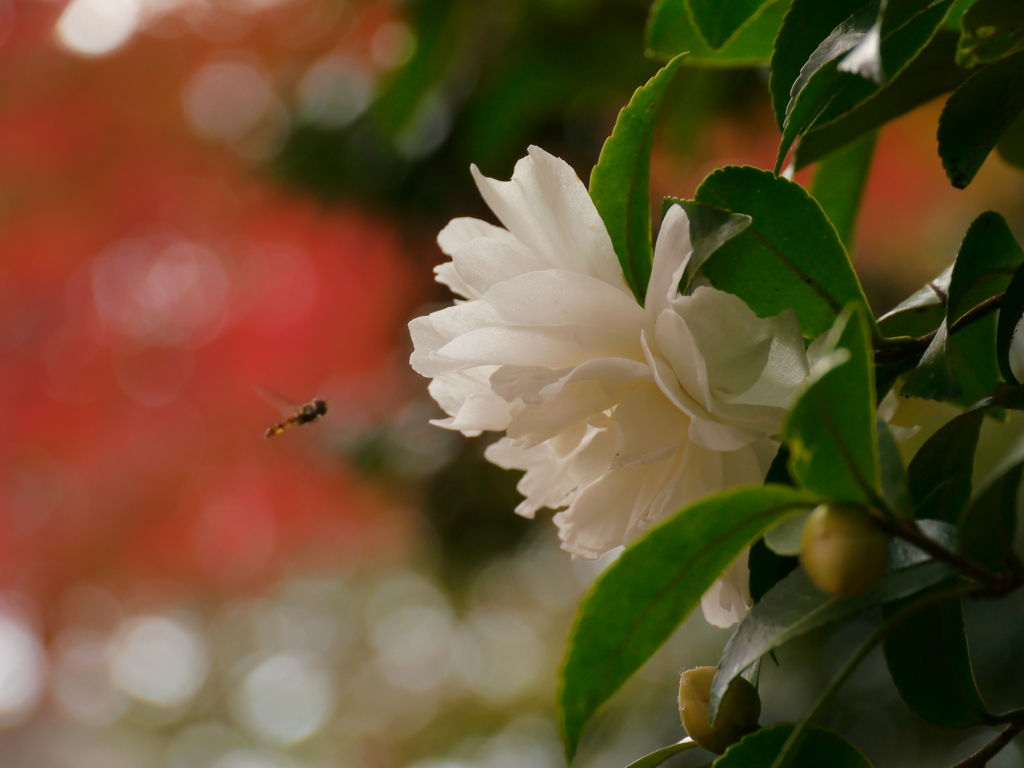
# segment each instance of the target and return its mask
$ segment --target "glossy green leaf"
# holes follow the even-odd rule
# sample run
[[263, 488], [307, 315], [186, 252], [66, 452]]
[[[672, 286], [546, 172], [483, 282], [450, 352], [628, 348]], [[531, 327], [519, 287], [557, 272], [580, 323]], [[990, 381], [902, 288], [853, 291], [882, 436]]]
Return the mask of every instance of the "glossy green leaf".
[[682, 66], [721, 67], [725, 68], [757, 66], [766, 63], [770, 58], [774, 41], [790, 4], [790, 0], [776, 0], [765, 5], [723, 45], [717, 49], [712, 48], [697, 31], [683, 0], [657, 0], [649, 15], [646, 31], [646, 43], [648, 55], [665, 59], [685, 52], [689, 53]]
[[819, 164], [812, 181], [811, 192], [836, 230], [847, 251], [851, 253], [857, 220], [870, 168], [877, 136], [875, 133], [869, 133], [861, 139], [827, 158]]
[[1024, 259], [1024, 255], [1005, 222], [999, 214], [989, 211], [978, 217], [972, 224], [964, 238], [951, 275], [946, 313], [947, 319], [943, 322], [916, 369], [908, 376], [903, 389], [904, 395], [933, 399], [955, 399], [965, 404], [973, 402], [992, 391], [1000, 379], [996, 347], [997, 318], [994, 313], [968, 324], [960, 324], [952, 335], [948, 329], [981, 303], [1005, 291], [1014, 272]]
[[978, 72], [961, 85], [948, 100], [940, 117], [938, 130], [939, 152], [948, 177], [955, 188], [964, 188], [971, 182], [986, 158], [1004, 133], [1024, 110], [1024, 50], [999, 61]]
[[643, 303], [653, 258], [651, 233], [649, 189], [650, 155], [657, 115], [666, 90], [682, 60], [678, 56], [660, 70], [649, 82], [637, 90], [628, 104], [621, 110], [612, 133], [605, 143], [590, 179], [590, 195], [605, 224], [628, 284], [639, 302]]
[[[871, 768], [871, 764], [861, 752], [843, 737], [833, 731], [812, 725], [808, 730], [804, 746], [791, 764], [791, 768]], [[795, 726], [789, 723], [781, 723], [755, 731], [731, 747], [713, 763], [714, 768], [771, 768]]]
[[857, 92], [857, 98], [865, 98], [875, 90], [875, 85], [860, 77], [839, 72], [839, 60], [862, 41], [875, 24], [881, 0], [875, 0], [862, 6], [840, 24], [817, 46], [801, 69], [792, 86], [783, 128], [783, 135], [777, 155], [775, 172], [779, 173], [793, 142], [823, 115], [844, 87]]
[[881, 316], [878, 320], [879, 328], [887, 338], [904, 337], [918, 337], [936, 330], [944, 318], [948, 299], [948, 293], [952, 272], [952, 264], [938, 276], [929, 282], [893, 309]]
[[997, 148], [999, 155], [1004, 162], [1019, 169], [1024, 169], [1024, 112], [1017, 117], [1017, 118], [1005, 131], [997, 144]]
[[780, 130], [784, 127], [792, 89], [807, 61], [820, 44], [841, 23], [864, 5], [864, 0], [834, 0], [828, 3], [817, 0], [793, 0], [791, 8], [785, 19], [777, 37], [771, 59], [769, 87], [771, 92], [773, 110]]
[[812, 584], [803, 570], [798, 568], [784, 578], [755, 605], [741, 622], [724, 649], [713, 686], [708, 710], [713, 715], [730, 683], [740, 672], [761, 657], [797, 637], [819, 628], [842, 620], [879, 605], [916, 594], [948, 578], [953, 573], [948, 567], [934, 562], [925, 562], [888, 573], [876, 587], [863, 596], [855, 599], [843, 600], [825, 594]]
[[562, 670], [559, 697], [559, 720], [568, 756], [574, 755], [584, 726], [596, 711], [636, 672], [689, 614], [718, 577], [767, 528], [787, 516], [817, 503], [817, 498], [806, 492], [783, 486], [760, 486], [739, 488], [702, 499], [655, 528], [627, 550], [595, 583], [579, 609]]
[[1003, 377], [1007, 382], [1017, 384], [1021, 383], [1014, 374], [1009, 363], [1010, 344], [1015, 330], [1024, 314], [1024, 265], [1018, 267], [1006, 289], [1000, 308], [997, 324], [997, 359]]
[[629, 764], [626, 768], [656, 768], [669, 758], [684, 751], [697, 747], [697, 743], [690, 738], [687, 737], [676, 743], [655, 751]]
[[766, 4], [766, 0], [731, 0], [727, 4], [718, 0], [685, 0], [693, 22], [702, 37], [711, 48], [716, 49], [720, 48]]
[[686, 211], [689, 227], [690, 239], [693, 251], [687, 264], [680, 285], [680, 290], [685, 293], [696, 274], [707, 259], [725, 243], [747, 228], [752, 222], [752, 218], [746, 215], [733, 213], [696, 201], [667, 197], [662, 201], [662, 218], [672, 205], [679, 205]]
[[[925, 2], [921, 0], [890, 0], [884, 6], [884, 18], [879, 32], [875, 27], [877, 9], [874, 4], [864, 6], [839, 25], [811, 56], [794, 84], [776, 165], [778, 171], [794, 139], [818, 125], [824, 125], [843, 116], [876, 94], [882, 87], [880, 83], [854, 72], [844, 71], [849, 65], [849, 57], [838, 58], [859, 43], [868, 44], [874, 34], [881, 36], [877, 46], [879, 59], [885, 62], [886, 76], [896, 80], [907, 65], [921, 54], [938, 30], [953, 1]], [[861, 71], [882, 80], [877, 66], [863, 65]]]
[[886, 84], [861, 101], [851, 104], [845, 100], [841, 104], [845, 108], [837, 113], [826, 111], [802, 137], [795, 153], [794, 164], [798, 170], [827, 156], [838, 149], [943, 93], [953, 90], [968, 77], [967, 71], [957, 66], [953, 59], [957, 37], [954, 33], [940, 31], [923, 50]]
[[879, 456], [877, 440], [873, 356], [870, 331], [862, 312], [853, 309], [841, 316], [826, 343], [826, 355], [809, 378], [793, 407], [783, 430], [784, 440], [791, 452], [790, 471], [802, 486], [830, 499], [874, 505], [878, 497], [879, 479]]
[[971, 494], [972, 486], [971, 481], [976, 447], [984, 414], [984, 409], [976, 409], [957, 416], [945, 424], [922, 445], [908, 466], [908, 480], [916, 517], [934, 519], [956, 524]]
[[739, 295], [758, 316], [771, 317], [789, 308], [795, 312], [806, 337], [815, 337], [829, 329], [845, 305], [852, 303], [867, 309], [867, 302], [857, 277], [835, 230], [816, 201], [797, 183], [774, 176], [771, 172], [749, 167], [730, 166], [716, 171], [706, 178], [694, 194], [697, 201], [753, 218], [753, 224], [723, 245], [703, 264], [702, 271], [716, 288]]
[[[960, 601], [948, 600], [912, 616], [892, 632], [884, 641], [884, 652], [889, 671], [902, 699], [914, 712], [928, 722], [944, 728], [964, 728], [992, 722], [976, 685], [971, 664]], [[911, 601], [900, 601], [883, 607], [883, 616], [889, 618]]]
[[957, 53], [957, 64], [966, 67], [972, 67], [997, 60], [1024, 48], [1024, 13], [1020, 0], [978, 0], [966, 11], [961, 20], [961, 33]]

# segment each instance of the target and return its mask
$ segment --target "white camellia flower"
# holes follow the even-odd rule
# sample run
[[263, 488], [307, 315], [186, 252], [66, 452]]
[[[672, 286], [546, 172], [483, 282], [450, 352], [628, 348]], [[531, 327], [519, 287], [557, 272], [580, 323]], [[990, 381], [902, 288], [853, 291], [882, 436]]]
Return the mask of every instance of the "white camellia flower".
[[[416, 371], [431, 378], [430, 393], [450, 417], [435, 423], [473, 436], [489, 429], [507, 434], [487, 449], [487, 458], [501, 467], [526, 471], [518, 487], [525, 498], [516, 511], [530, 518], [543, 507], [554, 509], [563, 548], [578, 557], [594, 558], [637, 537], [658, 521], [703, 496], [738, 485], [762, 482], [778, 448], [777, 436], [795, 390], [808, 375], [808, 363], [798, 323], [792, 312], [761, 320], [738, 297], [703, 285], [684, 297], [677, 289], [692, 250], [686, 213], [676, 205], [665, 217], [655, 250], [653, 272], [642, 308], [627, 285], [606, 229], [584, 185], [566, 163], [533, 146], [508, 183], [488, 179], [472, 168], [479, 191], [506, 228], [467, 218], [453, 220], [439, 235], [440, 248], [453, 259], [436, 268], [437, 278], [466, 300], [409, 323], [415, 349], [410, 362]], [[710, 623], [725, 627], [743, 617], [750, 603], [745, 555], [705, 595], [702, 606]]]

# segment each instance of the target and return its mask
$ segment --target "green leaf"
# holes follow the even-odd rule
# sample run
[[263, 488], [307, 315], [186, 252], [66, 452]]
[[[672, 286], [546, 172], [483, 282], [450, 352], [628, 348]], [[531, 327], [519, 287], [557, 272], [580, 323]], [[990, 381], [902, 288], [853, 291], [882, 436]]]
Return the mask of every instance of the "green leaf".
[[798, 136], [806, 131], [830, 106], [836, 95], [845, 87], [850, 87], [864, 99], [875, 89], [875, 85], [860, 77], [841, 73], [838, 69], [840, 58], [859, 44], [876, 23], [880, 0], [874, 0], [859, 8], [832, 31], [811, 54], [792, 86], [790, 99], [787, 105], [782, 138], [776, 159], [775, 172], [779, 173], [791, 146]]
[[669, 758], [684, 751], [697, 747], [697, 743], [690, 738], [687, 737], [676, 743], [655, 751], [629, 764], [626, 768], [655, 768]]
[[1004, 132], [997, 145], [997, 149], [1001, 158], [1010, 165], [1020, 169], [1024, 169], [1024, 113], [1022, 113]]
[[803, 569], [797, 569], [784, 578], [755, 605], [741, 622], [724, 649], [713, 685], [708, 714], [713, 717], [728, 686], [737, 675], [756, 660], [793, 639], [821, 627], [840, 621], [870, 608], [916, 594], [948, 578], [953, 572], [947, 567], [933, 561], [889, 572], [876, 587], [862, 597], [843, 600], [825, 594], [811, 583]]
[[785, 18], [776, 40], [771, 60], [769, 85], [774, 113], [780, 130], [784, 127], [792, 88], [806, 62], [822, 41], [840, 24], [864, 4], [864, 0], [832, 0], [826, 3], [819, 0], [793, 0], [791, 8]]
[[765, 5], [768, 0], [734, 0], [724, 3], [719, 0], [686, 0], [686, 4], [696, 28], [710, 47], [718, 50]]
[[869, 133], [859, 140], [821, 162], [815, 172], [810, 193], [816, 199], [835, 228], [847, 252], [851, 252], [859, 210], [871, 165], [877, 134]]
[[872, 95], [854, 104], [843, 103], [845, 110], [836, 115], [826, 111], [801, 138], [794, 161], [795, 168], [800, 169], [830, 154], [841, 147], [943, 93], [953, 90], [967, 78], [966, 71], [956, 66], [953, 59], [957, 37], [954, 33], [940, 31], [913, 60], [884, 86], [874, 91]]
[[686, 211], [689, 227], [690, 239], [693, 250], [680, 284], [680, 290], [686, 293], [694, 277], [706, 260], [725, 243], [747, 228], [752, 222], [752, 217], [745, 215], [732, 213], [700, 202], [670, 197], [664, 197], [662, 204], [662, 219], [672, 205], [679, 205]]
[[[914, 615], [893, 631], [884, 641], [884, 652], [889, 671], [902, 699], [916, 714], [931, 724], [947, 728], [964, 728], [993, 722], [977, 688], [971, 665], [960, 601], [948, 600]], [[883, 606], [883, 617], [890, 618], [912, 599]]]
[[653, 257], [651, 234], [649, 190], [650, 156], [656, 118], [666, 90], [682, 59], [678, 56], [662, 68], [648, 83], [637, 90], [628, 104], [621, 110], [612, 133], [603, 146], [598, 162], [592, 172], [589, 192], [607, 228], [628, 284], [639, 302], [643, 304]]
[[721, 67], [750, 67], [766, 63], [770, 58], [774, 41], [790, 4], [790, 0], [776, 0], [765, 5], [722, 46], [716, 50], [707, 43], [695, 27], [683, 0], [658, 0], [651, 10], [646, 29], [646, 44], [649, 56], [666, 59], [684, 52], [690, 52], [682, 66]]
[[789, 416], [783, 430], [784, 440], [791, 452], [790, 471], [802, 486], [831, 499], [876, 506], [878, 501], [879, 475], [879, 456], [877, 440], [873, 359], [870, 330], [861, 311], [853, 309], [840, 316], [826, 343], [826, 355], [808, 379]]
[[913, 507], [909, 491], [907, 475], [897, 443], [888, 424], [879, 417], [876, 421], [876, 428], [878, 439], [881, 495], [888, 504], [889, 509], [901, 517], [912, 517], [911, 511]]
[[919, 337], [936, 330], [944, 318], [953, 265], [929, 282], [901, 303], [878, 319], [879, 328], [886, 338], [905, 337]]
[[973, 67], [979, 64], [992, 62], [1018, 51], [1024, 46], [1024, 15], [1020, 0], [978, 0], [966, 11], [961, 20], [961, 33], [957, 53], [957, 64], [966, 67]]
[[922, 357], [918, 366], [908, 377], [902, 390], [904, 395], [933, 399], [955, 399], [966, 404], [973, 402], [992, 391], [1000, 379], [996, 345], [997, 318], [992, 314], [966, 325], [957, 323], [970, 311], [983, 302], [1005, 291], [1014, 272], [1024, 259], [1024, 255], [1005, 222], [999, 214], [989, 211], [975, 219], [964, 238], [951, 275], [945, 320]]
[[960, 549], [965, 556], [990, 569], [998, 571], [1010, 567], [1020, 567], [1013, 548], [1016, 536], [1018, 491], [1024, 468], [1024, 443], [1017, 443], [961, 516], [959, 528]]
[[[792, 764], [794, 768], [871, 768], [871, 764], [860, 751], [838, 733], [816, 726], [808, 729], [805, 745]], [[771, 768], [795, 726], [789, 723], [780, 723], [757, 731], [747, 736], [731, 747], [713, 763], [714, 768]]]
[[997, 328], [997, 357], [1000, 370], [1004, 379], [1010, 383], [1017, 384], [1021, 383], [1014, 374], [1010, 365], [1010, 346], [1014, 332], [1024, 313], [1024, 265], [1018, 267], [1006, 289], [1004, 297], [1000, 306]]
[[[788, 112], [776, 166], [780, 167], [790, 146], [797, 136], [804, 134], [814, 127], [824, 125], [843, 116], [879, 92], [881, 84], [858, 74], [840, 71], [847, 65], [836, 58], [863, 40], [867, 42], [874, 23], [874, 4], [863, 7], [838, 27], [811, 56], [793, 87], [794, 95], [787, 108]], [[904, 69], [921, 54], [938, 30], [953, 1], [925, 2], [921, 0], [890, 0], [885, 6], [880, 34], [879, 55], [884, 62], [887, 76], [896, 81]]]
[[595, 583], [579, 609], [561, 674], [559, 720], [568, 756], [575, 753], [583, 728], [591, 717], [643, 664], [690, 613], [721, 573], [769, 526], [800, 509], [816, 506], [817, 498], [806, 492], [783, 486], [760, 486], [739, 488], [702, 499], [655, 528], [627, 550]]
[[908, 466], [908, 480], [916, 517], [940, 520], [955, 524], [971, 495], [974, 457], [984, 413], [984, 409], [976, 409], [959, 415], [945, 424], [921, 446]]
[[787, 309], [794, 309], [805, 337], [816, 337], [830, 328], [845, 305], [853, 303], [867, 309], [867, 301], [849, 259], [835, 231], [817, 202], [797, 183], [774, 176], [771, 172], [750, 167], [729, 166], [710, 174], [696, 190], [695, 199], [722, 209], [751, 216], [754, 222], [744, 231], [723, 245], [703, 264], [702, 271], [716, 288], [738, 295], [760, 317], [771, 317]]
[[938, 132], [939, 152], [948, 177], [955, 188], [964, 188], [971, 182], [986, 158], [1003, 134], [1024, 110], [1024, 50], [992, 64], [971, 77], [958, 88], [948, 100], [940, 116]]

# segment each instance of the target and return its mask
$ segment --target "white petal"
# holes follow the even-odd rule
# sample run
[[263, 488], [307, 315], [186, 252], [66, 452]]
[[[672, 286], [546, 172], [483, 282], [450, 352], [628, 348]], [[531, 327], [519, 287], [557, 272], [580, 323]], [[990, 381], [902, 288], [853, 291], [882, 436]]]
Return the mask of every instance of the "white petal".
[[1011, 337], [1008, 358], [1011, 371], [1018, 382], [1024, 382], [1024, 316], [1017, 323]]
[[452, 256], [471, 241], [477, 238], [491, 238], [501, 241], [514, 241], [513, 237], [506, 230], [481, 220], [469, 217], [454, 218], [438, 235], [437, 241], [440, 248], [447, 256]]
[[482, 292], [473, 287], [459, 275], [453, 262], [445, 262], [434, 267], [434, 272], [436, 281], [446, 286], [454, 293], [466, 299], [474, 299], [479, 298]]
[[568, 164], [536, 147], [530, 146], [528, 155], [517, 163], [512, 178], [508, 183], [485, 178], [474, 165], [471, 169], [481, 195], [509, 231], [522, 243], [544, 259], [549, 266], [594, 276], [628, 293], [627, 287], [604, 224], [583, 184]]
[[752, 603], [749, 588], [748, 552], [744, 552], [736, 562], [731, 565], [702, 598], [701, 604], [706, 620], [714, 626], [725, 628], [739, 622], [747, 613]]
[[687, 263], [692, 253], [688, 219], [683, 209], [677, 205], [673, 205], [666, 214], [656, 243], [651, 277], [648, 286], [645, 301], [645, 306], [652, 320], [669, 307], [669, 302], [678, 295], [678, 287]]
[[456, 271], [460, 280], [474, 289], [479, 297], [495, 284], [529, 272], [550, 269], [549, 265], [540, 257], [504, 230], [495, 228], [505, 237], [479, 237], [469, 241], [456, 251], [453, 256], [452, 269]]
[[614, 414], [618, 435], [615, 456], [612, 463], [613, 470], [666, 459], [670, 457], [688, 440], [689, 418], [666, 398], [657, 387], [648, 384], [634, 388], [617, 406]]

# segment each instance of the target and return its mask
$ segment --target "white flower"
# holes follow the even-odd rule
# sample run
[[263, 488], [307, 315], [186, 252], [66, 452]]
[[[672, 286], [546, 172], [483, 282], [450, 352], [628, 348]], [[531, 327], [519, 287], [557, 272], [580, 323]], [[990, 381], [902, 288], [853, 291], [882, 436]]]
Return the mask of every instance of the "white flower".
[[[518, 487], [525, 498], [516, 511], [530, 518], [542, 507], [560, 510], [555, 516], [563, 547], [575, 556], [593, 558], [630, 541], [659, 520], [703, 496], [732, 486], [761, 482], [778, 448], [777, 435], [793, 393], [809, 372], [798, 321], [790, 311], [768, 320], [758, 318], [738, 297], [705, 286], [684, 297], [677, 288], [692, 249], [686, 215], [678, 205], [668, 212], [659, 236], [644, 308], [627, 286], [604, 225], [584, 186], [566, 163], [532, 146], [508, 183], [488, 179], [472, 168], [480, 192], [506, 229], [472, 219], [454, 219], [437, 239], [452, 260], [436, 268], [437, 278], [466, 300], [409, 324], [415, 348], [410, 364], [432, 380], [429, 391], [450, 417], [435, 423], [471, 436], [490, 429], [507, 435], [489, 447], [486, 457], [498, 466], [526, 471]], [[703, 598], [704, 615], [713, 623], [725, 627], [741, 618], [749, 604], [745, 555]]]

